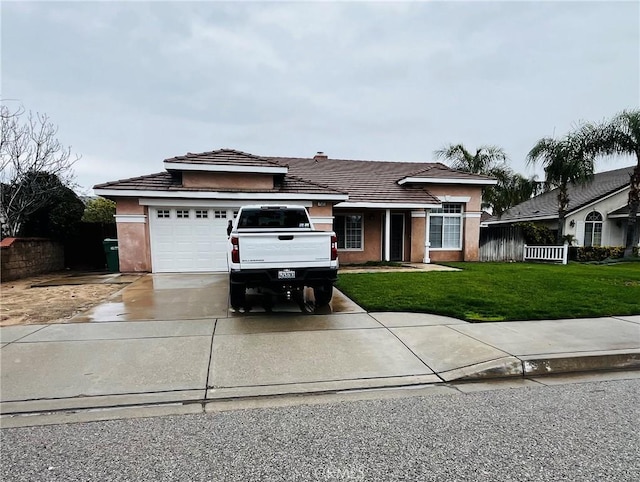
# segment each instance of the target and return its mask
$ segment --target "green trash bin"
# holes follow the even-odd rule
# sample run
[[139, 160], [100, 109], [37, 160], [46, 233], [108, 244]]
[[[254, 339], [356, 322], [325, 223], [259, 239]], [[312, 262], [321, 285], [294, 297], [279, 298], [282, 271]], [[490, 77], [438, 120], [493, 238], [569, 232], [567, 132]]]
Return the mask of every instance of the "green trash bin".
[[108, 271], [113, 272], [119, 272], [119, 262], [118, 243], [118, 239], [104, 239], [103, 244], [104, 250], [106, 257]]

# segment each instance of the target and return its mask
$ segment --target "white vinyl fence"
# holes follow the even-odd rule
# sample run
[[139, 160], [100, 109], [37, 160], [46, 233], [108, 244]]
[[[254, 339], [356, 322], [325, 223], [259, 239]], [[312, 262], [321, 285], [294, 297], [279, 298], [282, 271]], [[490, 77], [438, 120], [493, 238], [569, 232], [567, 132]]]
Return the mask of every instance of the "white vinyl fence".
[[559, 262], [563, 264], [567, 264], [569, 247], [567, 243], [562, 246], [527, 246], [525, 243], [524, 248], [524, 252], [523, 261], [536, 261]]

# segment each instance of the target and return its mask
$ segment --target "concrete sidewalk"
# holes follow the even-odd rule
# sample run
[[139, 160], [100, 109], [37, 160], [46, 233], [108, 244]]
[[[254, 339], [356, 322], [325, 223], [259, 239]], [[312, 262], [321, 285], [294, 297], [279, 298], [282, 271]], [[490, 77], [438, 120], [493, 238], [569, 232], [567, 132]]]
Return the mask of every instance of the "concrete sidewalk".
[[0, 329], [1, 384], [0, 399], [3, 426], [11, 426], [19, 414], [118, 407], [159, 406], [160, 413], [180, 404], [182, 411], [201, 411], [204, 403], [242, 397], [329, 392], [369, 388], [408, 386], [497, 377], [534, 377], [546, 374], [603, 369], [640, 369], [640, 316], [604, 318], [471, 324], [458, 320], [429, 314], [352, 312], [315, 315], [288, 313], [229, 316], [216, 299], [212, 301], [222, 316], [214, 318], [159, 320], [142, 322], [79, 323], [4, 327]]
[[429, 386], [462, 380], [508, 378], [515, 380], [555, 373], [640, 368], [640, 316], [607, 318], [472, 324], [443, 316], [409, 313], [367, 313], [336, 289], [331, 305], [314, 314], [303, 314], [297, 304], [280, 300], [268, 314], [257, 295], [250, 296], [251, 312], [235, 312], [228, 306], [226, 274], [186, 274], [144, 275], [107, 301], [63, 324], [0, 327], [0, 410], [2, 427], [37, 419], [33, 414], [128, 410], [135, 414], [142, 407], [151, 407], [154, 414], [199, 412], [206, 406], [232, 400], [296, 394], [331, 393], [373, 388]]

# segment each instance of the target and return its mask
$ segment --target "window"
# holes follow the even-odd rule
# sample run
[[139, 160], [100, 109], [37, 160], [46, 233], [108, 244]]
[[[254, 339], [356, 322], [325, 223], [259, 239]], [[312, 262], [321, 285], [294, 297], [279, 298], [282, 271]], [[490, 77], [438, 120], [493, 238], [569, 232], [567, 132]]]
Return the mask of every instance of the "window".
[[226, 219], [227, 215], [227, 213], [226, 211], [216, 210], [214, 212], [214, 218], [217, 219]]
[[196, 210], [195, 213], [195, 217], [199, 219], [205, 219], [209, 217], [208, 214], [209, 214], [208, 210]]
[[179, 218], [189, 218], [189, 210], [176, 210], [176, 217]]
[[462, 204], [443, 203], [443, 207], [438, 209], [433, 209], [429, 215], [429, 241], [431, 249], [461, 249], [462, 245]]
[[593, 211], [586, 216], [585, 223], [585, 233], [584, 246], [601, 246], [602, 236], [603, 218], [601, 214], [597, 211]]
[[334, 221], [334, 230], [336, 233], [338, 240], [338, 249], [349, 250], [363, 250], [363, 236], [362, 215], [358, 214], [349, 214], [347, 215], [336, 215]]
[[157, 210], [157, 218], [169, 218], [170, 216], [170, 211], [168, 210]]
[[242, 215], [238, 223], [238, 227], [243, 228], [281, 228], [292, 229], [296, 228], [305, 229], [309, 229], [310, 225], [308, 217], [304, 208], [297, 209], [295, 208], [288, 208], [284, 209], [274, 206], [275, 207], [255, 208], [246, 208], [242, 211]]

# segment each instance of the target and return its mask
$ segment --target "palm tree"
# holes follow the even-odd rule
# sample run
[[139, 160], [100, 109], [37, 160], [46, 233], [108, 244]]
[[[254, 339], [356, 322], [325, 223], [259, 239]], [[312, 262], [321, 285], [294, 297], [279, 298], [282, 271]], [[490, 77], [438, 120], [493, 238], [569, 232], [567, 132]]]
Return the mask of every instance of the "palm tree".
[[567, 188], [569, 184], [586, 184], [592, 179], [594, 170], [594, 156], [587, 147], [587, 137], [581, 136], [580, 131], [567, 135], [564, 139], [558, 140], [551, 138], [540, 139], [527, 155], [527, 162], [532, 165], [539, 162], [543, 165], [545, 173], [545, 190], [557, 189], [558, 213], [558, 226], [557, 241], [559, 245], [562, 241], [566, 214], [570, 200], [568, 194]]
[[627, 231], [624, 257], [631, 257], [633, 250], [633, 246], [638, 238], [638, 232], [637, 217], [640, 206], [640, 109], [633, 109], [623, 111], [615, 116], [610, 122], [602, 124], [596, 127], [588, 126], [582, 129], [582, 135], [588, 139], [590, 150], [596, 155], [626, 155], [635, 156], [637, 163], [630, 177], [630, 188], [628, 198], [629, 215], [627, 221]]
[[497, 174], [498, 183], [494, 189], [488, 190], [485, 194], [487, 204], [492, 205], [493, 214], [499, 218], [510, 208], [538, 194], [541, 190], [541, 184], [535, 175], [530, 178], [527, 178], [517, 173], [508, 172], [504, 175]]
[[513, 172], [507, 164], [508, 158], [503, 149], [496, 146], [482, 146], [476, 149], [475, 154], [470, 153], [462, 144], [451, 144], [434, 152], [435, 157], [445, 161], [454, 169], [471, 173], [491, 176], [497, 179], [497, 185], [486, 187], [483, 191], [483, 207], [490, 207], [493, 214], [499, 217], [509, 208], [524, 201], [537, 193], [538, 184], [535, 177], [528, 179]]
[[504, 150], [496, 146], [482, 146], [477, 149], [475, 154], [471, 154], [462, 144], [451, 144], [442, 149], [435, 151], [436, 158], [448, 161], [453, 169], [459, 170], [476, 174], [492, 175], [492, 173], [498, 170], [507, 168], [506, 163], [508, 159]]

